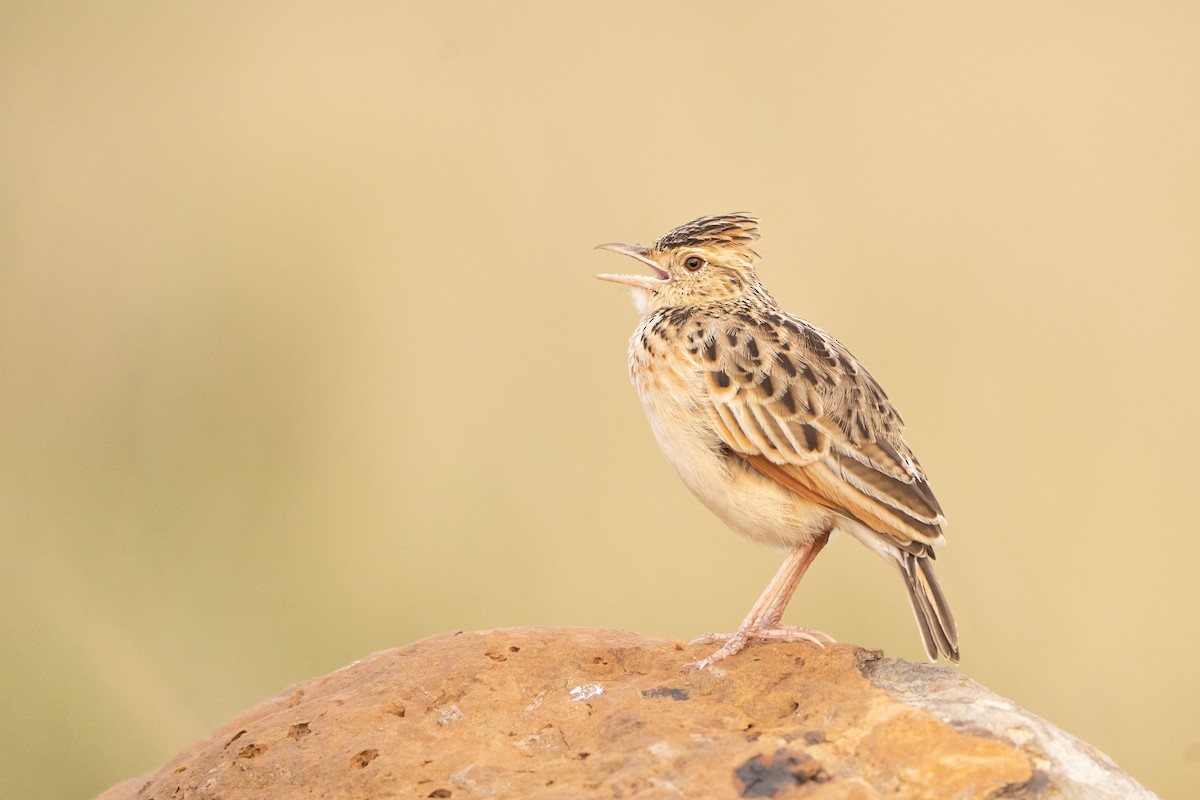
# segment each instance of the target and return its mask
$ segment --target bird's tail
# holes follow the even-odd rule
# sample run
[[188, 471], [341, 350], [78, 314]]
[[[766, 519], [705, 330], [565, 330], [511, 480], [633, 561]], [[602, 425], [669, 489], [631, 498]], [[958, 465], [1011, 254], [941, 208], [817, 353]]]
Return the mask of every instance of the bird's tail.
[[932, 557], [902, 551], [897, 554], [896, 562], [904, 580], [921, 634], [926, 652], [931, 660], [937, 660], [940, 654], [956, 664], [959, 660], [958, 636], [954, 619], [942, 590], [933, 570]]

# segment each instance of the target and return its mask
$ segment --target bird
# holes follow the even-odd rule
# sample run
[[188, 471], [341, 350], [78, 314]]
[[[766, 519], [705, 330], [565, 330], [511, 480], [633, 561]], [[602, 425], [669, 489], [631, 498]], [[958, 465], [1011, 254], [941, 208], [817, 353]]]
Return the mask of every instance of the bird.
[[815, 325], [782, 310], [757, 276], [759, 219], [742, 213], [701, 217], [669, 231], [649, 245], [609, 242], [596, 247], [631, 257], [649, 268], [650, 274], [597, 274], [595, 278], [629, 287], [640, 319], [627, 349], [629, 373], [661, 452], [690, 491], [731, 529], [755, 542], [788, 549], [784, 562], [734, 633], [705, 635], [691, 643], [722, 643], [720, 649], [690, 666], [703, 669], [743, 650], [752, 641], [809, 641], [821, 646], [834, 638], [818, 630], [781, 624], [784, 612], [806, 570], [836, 530], [851, 536], [890, 563], [902, 576], [928, 658], [959, 662], [958, 629], [933, 569], [934, 545], [943, 544], [945, 517], [922, 468], [902, 435], [903, 419], [876, 380], [843, 344]]

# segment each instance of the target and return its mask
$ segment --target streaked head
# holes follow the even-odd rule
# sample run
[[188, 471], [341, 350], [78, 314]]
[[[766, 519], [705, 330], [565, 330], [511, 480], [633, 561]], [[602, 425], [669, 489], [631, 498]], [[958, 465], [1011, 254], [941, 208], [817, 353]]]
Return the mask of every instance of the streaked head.
[[596, 278], [633, 287], [635, 303], [643, 314], [658, 308], [697, 305], [732, 299], [761, 290], [754, 265], [758, 257], [750, 245], [759, 238], [756, 219], [742, 214], [701, 217], [666, 233], [649, 246], [623, 243], [605, 243], [596, 247], [628, 255], [649, 266], [654, 274], [598, 274]]

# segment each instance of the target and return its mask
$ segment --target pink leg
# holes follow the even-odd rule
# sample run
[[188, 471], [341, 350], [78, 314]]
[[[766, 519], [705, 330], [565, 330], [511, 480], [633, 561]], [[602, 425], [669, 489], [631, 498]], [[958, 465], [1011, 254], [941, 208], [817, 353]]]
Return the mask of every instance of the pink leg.
[[694, 640], [692, 644], [723, 641], [724, 645], [710, 656], [689, 665], [701, 669], [740, 651], [753, 639], [784, 641], [810, 641], [823, 646], [822, 637], [832, 642], [833, 638], [821, 632], [798, 627], [779, 625], [785, 610], [801, 579], [814, 559], [828, 541], [828, 534], [823, 534], [809, 543], [793, 547], [781, 566], [739, 627], [738, 632], [731, 634], [709, 634]]

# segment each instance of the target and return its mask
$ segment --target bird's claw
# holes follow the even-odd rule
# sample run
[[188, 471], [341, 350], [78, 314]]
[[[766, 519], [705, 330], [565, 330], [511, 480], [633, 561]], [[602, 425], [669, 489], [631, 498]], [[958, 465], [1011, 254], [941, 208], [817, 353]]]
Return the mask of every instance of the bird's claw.
[[777, 642], [808, 642], [824, 649], [826, 643], [836, 643], [835, 639], [827, 633], [797, 626], [776, 626], [744, 630], [733, 633], [709, 633], [692, 640], [688, 645], [707, 644], [724, 642], [721, 648], [706, 658], [686, 664], [690, 668], [700, 670], [739, 652], [754, 640]]

